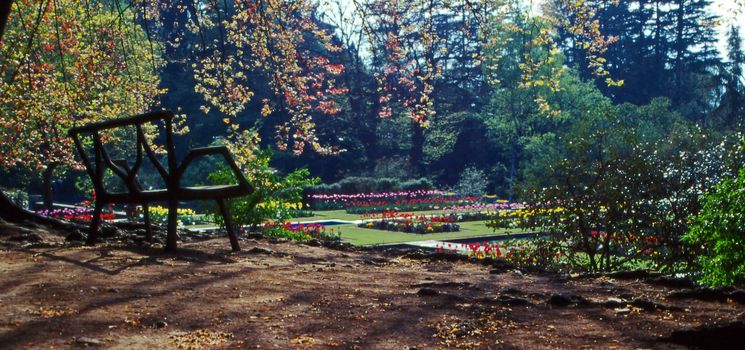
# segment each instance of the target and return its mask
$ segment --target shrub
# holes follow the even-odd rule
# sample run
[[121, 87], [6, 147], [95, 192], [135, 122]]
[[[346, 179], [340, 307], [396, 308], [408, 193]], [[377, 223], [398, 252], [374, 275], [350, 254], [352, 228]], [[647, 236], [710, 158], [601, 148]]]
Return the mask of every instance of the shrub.
[[703, 208], [694, 219], [690, 230], [686, 236], [685, 240], [700, 247], [703, 252], [697, 260], [701, 267], [700, 283], [712, 286], [733, 285], [745, 283], [745, 169], [741, 169], [737, 178], [725, 180], [715, 187], [714, 191], [702, 199]]
[[[268, 220], [283, 222], [290, 219], [295, 214], [302, 210], [302, 193], [304, 188], [317, 184], [320, 179], [311, 177], [308, 169], [300, 169], [284, 176], [279, 174], [268, 165], [272, 154], [268, 151], [257, 151], [249, 164], [244, 165], [244, 171], [249, 182], [254, 188], [254, 192], [246, 198], [231, 199], [227, 201], [229, 209], [234, 220], [234, 224], [240, 227], [249, 225], [254, 231], [261, 224]], [[222, 167], [208, 176], [209, 181], [214, 185], [234, 184], [236, 180], [231, 170], [226, 167]], [[216, 224], [223, 225], [223, 219], [217, 208], [212, 208], [212, 216]]]
[[317, 223], [303, 224], [291, 224], [287, 222], [281, 224], [277, 223], [267, 222], [262, 229], [262, 233], [268, 237], [284, 238], [296, 241], [306, 241], [314, 239], [322, 241], [339, 241], [341, 237], [341, 229], [334, 230], [334, 227], [327, 230], [326, 226]]
[[[715, 185], [722, 176], [730, 176], [732, 164], [728, 164], [729, 142], [721, 142], [703, 130], [680, 119], [679, 115], [667, 111], [667, 105], [658, 101], [657, 105], [644, 107], [600, 105], [588, 114], [579, 116], [554, 135], [542, 139], [533, 146], [534, 162], [521, 184], [531, 205], [527, 209], [493, 221], [491, 226], [529, 228], [548, 233], [561, 244], [556, 247], [575, 270], [610, 271], [626, 268], [631, 265], [642, 265], [669, 272], [688, 271], [693, 267], [697, 256], [691, 246], [681, 239], [689, 228], [689, 216], [700, 211], [699, 196]], [[658, 111], [653, 116], [641, 109], [653, 107]]]
[[486, 173], [482, 170], [475, 167], [467, 167], [461, 174], [460, 179], [453, 190], [460, 195], [465, 196], [483, 196], [486, 192], [488, 182], [486, 178]]
[[415, 179], [409, 180], [402, 182], [399, 186], [402, 191], [426, 190], [434, 189], [434, 184], [429, 179], [425, 178], [421, 178], [419, 179]]
[[30, 206], [30, 200], [28, 194], [24, 191], [16, 189], [0, 189], [5, 195], [8, 199], [16, 205], [27, 210]]

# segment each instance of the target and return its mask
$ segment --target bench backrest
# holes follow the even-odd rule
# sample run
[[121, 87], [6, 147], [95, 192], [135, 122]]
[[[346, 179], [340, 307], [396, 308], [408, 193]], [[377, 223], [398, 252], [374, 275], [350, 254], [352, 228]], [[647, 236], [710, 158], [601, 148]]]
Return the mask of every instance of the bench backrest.
[[[169, 111], [158, 111], [125, 118], [114, 119], [73, 128], [68, 133], [72, 137], [85, 167], [93, 183], [97, 196], [107, 196], [112, 194], [104, 187], [104, 174], [108, 168], [123, 181], [129, 193], [133, 194], [143, 190], [137, 179], [137, 174], [143, 164], [145, 155], [157, 170], [168, 188], [174, 188], [178, 186], [177, 169], [173, 136], [173, 126], [172, 121], [174, 114]], [[101, 137], [101, 132], [122, 127], [134, 127], [136, 131], [136, 157], [131, 169], [126, 162], [112, 159], [109, 153], [104, 147]], [[148, 141], [143, 128], [144, 124], [163, 121], [166, 132], [166, 139], [167, 165], [163, 165]], [[85, 135], [90, 135], [93, 141], [93, 159], [89, 158], [80, 137]]]

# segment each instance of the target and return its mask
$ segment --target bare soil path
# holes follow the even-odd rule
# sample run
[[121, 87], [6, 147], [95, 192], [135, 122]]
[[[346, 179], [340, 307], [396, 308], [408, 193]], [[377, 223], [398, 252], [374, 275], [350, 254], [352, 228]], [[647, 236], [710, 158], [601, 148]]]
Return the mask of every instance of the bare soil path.
[[[575, 349], [582, 348], [623, 349], [653, 348], [676, 349], [684, 346], [659, 340], [676, 330], [714, 324], [732, 324], [745, 313], [745, 306], [734, 291], [720, 291], [708, 300], [684, 295], [689, 289], [666, 287], [640, 279], [572, 278], [555, 274], [531, 274], [509, 269], [495, 270], [487, 266], [461, 261], [434, 261], [370, 252], [348, 252], [288, 242], [275, 244], [265, 240], [242, 240], [243, 252], [230, 253], [226, 238], [184, 244], [180, 253], [166, 256], [156, 249], [113, 244], [87, 247], [21, 248], [19, 244], [3, 243], [0, 248], [0, 349], [31, 349], [95, 347], [117, 349], [222, 349], [245, 348], [278, 349], [423, 349], [453, 348], [474, 349]], [[53, 235], [41, 235], [47, 240], [55, 240]]]

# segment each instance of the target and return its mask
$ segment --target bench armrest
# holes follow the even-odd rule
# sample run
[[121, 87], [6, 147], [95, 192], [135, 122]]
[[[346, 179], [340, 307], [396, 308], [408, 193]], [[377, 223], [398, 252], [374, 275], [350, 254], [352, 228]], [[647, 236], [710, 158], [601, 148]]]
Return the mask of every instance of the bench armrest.
[[191, 149], [184, 159], [180, 166], [178, 167], [176, 176], [179, 183], [183, 175], [192, 161], [197, 158], [208, 155], [222, 155], [226, 163], [234, 173], [235, 176], [238, 181], [238, 186], [249, 192], [253, 192], [253, 187], [248, 182], [236, 164], [232, 154], [226, 146], [212, 146], [207, 147]]

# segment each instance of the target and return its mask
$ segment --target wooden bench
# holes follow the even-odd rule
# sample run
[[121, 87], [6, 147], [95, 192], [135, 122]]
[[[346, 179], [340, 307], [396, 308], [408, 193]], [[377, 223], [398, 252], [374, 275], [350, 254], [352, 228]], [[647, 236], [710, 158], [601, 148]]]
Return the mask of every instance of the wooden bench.
[[[191, 149], [179, 164], [176, 158], [173, 136], [173, 112], [162, 111], [149, 113], [127, 118], [109, 120], [74, 128], [69, 131], [88, 174], [92, 180], [95, 192], [95, 208], [87, 242], [92, 244], [97, 241], [101, 213], [103, 206], [110, 204], [138, 204], [143, 206], [144, 216], [148, 241], [152, 239], [152, 235], [148, 210], [148, 204], [154, 202], [168, 202], [168, 211], [166, 251], [174, 251], [177, 247], [177, 210], [179, 201], [202, 200], [214, 200], [218, 203], [229, 237], [231, 246], [234, 251], [241, 250], [239, 245], [225, 200], [251, 194], [253, 189], [241, 172], [228, 149], [223, 146], [219, 146]], [[234, 173], [238, 183], [233, 185], [190, 187], [182, 187], [180, 183], [183, 175], [194, 159], [207, 155], [221, 155]], [[122, 159], [112, 159], [102, 142], [101, 133], [107, 130], [134, 127], [136, 131], [136, 155], [133, 165]], [[166, 167], [162, 164], [152, 147], [148, 143], [143, 126], [149, 123], [156, 124], [161, 123], [165, 130], [165, 149]], [[166, 186], [162, 189], [144, 189], [137, 175], [146, 157], [157, 171]], [[104, 184], [104, 175], [107, 168], [122, 180], [126, 189], [118, 192], [108, 190]], [[92, 139], [92, 156], [87, 153], [83, 141], [87, 137]]]

